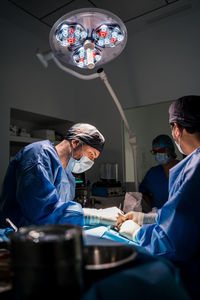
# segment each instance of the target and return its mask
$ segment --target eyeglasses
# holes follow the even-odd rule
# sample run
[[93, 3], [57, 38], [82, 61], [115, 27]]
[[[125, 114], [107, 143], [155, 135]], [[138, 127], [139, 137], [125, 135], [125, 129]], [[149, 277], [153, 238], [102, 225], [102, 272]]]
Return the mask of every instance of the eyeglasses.
[[155, 149], [151, 150], [149, 151], [154, 155], [156, 155], [158, 153], [166, 153], [166, 149], [164, 148], [160, 148], [162, 149], [153, 150]]

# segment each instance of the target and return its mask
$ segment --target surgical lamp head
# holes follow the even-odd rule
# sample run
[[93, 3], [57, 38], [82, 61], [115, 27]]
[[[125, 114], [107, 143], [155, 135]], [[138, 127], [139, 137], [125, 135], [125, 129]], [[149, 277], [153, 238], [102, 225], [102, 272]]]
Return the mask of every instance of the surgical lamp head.
[[53, 26], [50, 33], [50, 44], [53, 54], [60, 60], [65, 63], [73, 65], [81, 68], [92, 69], [97, 66], [104, 64], [113, 59], [121, 53], [125, 46], [127, 41], [127, 31], [125, 26], [121, 20], [115, 15], [105, 10], [94, 8], [84, 8], [67, 13], [56, 22]]

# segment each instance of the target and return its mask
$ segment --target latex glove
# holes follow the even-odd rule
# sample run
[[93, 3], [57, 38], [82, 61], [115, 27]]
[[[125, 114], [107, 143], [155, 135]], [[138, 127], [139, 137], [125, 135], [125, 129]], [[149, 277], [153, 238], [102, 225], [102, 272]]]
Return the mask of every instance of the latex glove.
[[139, 225], [147, 224], [151, 224], [156, 223], [157, 213], [145, 213], [133, 211], [131, 211], [124, 215], [119, 222], [119, 225], [126, 220], [133, 220], [135, 222]]
[[125, 213], [125, 220], [131, 220], [138, 224], [138, 225], [142, 225], [143, 223], [144, 217], [144, 213], [140, 212], [132, 211], [130, 213], [129, 211], [126, 215]]
[[136, 223], [132, 220], [128, 220], [124, 222], [123, 222], [121, 226], [120, 225], [119, 233], [123, 236], [133, 241], [134, 241], [135, 237], [139, 231], [141, 227]]
[[85, 225], [95, 225], [99, 224], [106, 225], [112, 225], [116, 226], [117, 224], [118, 217], [119, 215], [123, 215], [123, 213], [119, 208], [115, 207], [111, 207], [109, 208], [101, 209], [83, 208]]

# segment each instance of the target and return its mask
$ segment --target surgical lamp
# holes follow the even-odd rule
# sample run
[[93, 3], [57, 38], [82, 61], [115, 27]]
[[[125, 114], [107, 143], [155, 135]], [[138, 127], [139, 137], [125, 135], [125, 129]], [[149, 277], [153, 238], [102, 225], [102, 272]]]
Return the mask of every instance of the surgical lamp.
[[89, 80], [100, 77], [103, 81], [114, 101], [129, 133], [129, 141], [132, 150], [134, 165], [134, 176], [136, 191], [138, 191], [138, 181], [136, 159], [136, 137], [131, 130], [126, 117], [119, 101], [109, 82], [103, 68], [98, 69], [97, 72], [89, 75], [79, 73], [65, 66], [66, 64], [78, 67], [84, 69], [91, 69], [102, 65], [110, 61], [119, 55], [123, 50], [127, 41], [127, 30], [121, 19], [112, 13], [105, 10], [94, 8], [85, 8], [69, 12], [60, 18], [53, 26], [49, 35], [51, 51], [44, 53], [38, 50], [36, 55], [43, 65], [47, 68], [49, 60], [53, 60], [58, 67], [64, 71], [80, 79]]

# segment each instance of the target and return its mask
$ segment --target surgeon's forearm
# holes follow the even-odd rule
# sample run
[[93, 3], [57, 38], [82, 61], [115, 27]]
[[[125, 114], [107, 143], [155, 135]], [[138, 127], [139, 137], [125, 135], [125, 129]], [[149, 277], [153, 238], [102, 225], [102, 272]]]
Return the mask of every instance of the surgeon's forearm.
[[146, 224], [151, 224], [156, 223], [157, 217], [157, 213], [148, 213], [148, 214], [140, 212], [132, 211], [131, 211], [124, 215], [124, 220], [123, 218], [122, 222], [119, 222], [120, 224], [124, 222], [126, 220], [131, 220], [135, 222], [136, 223], [141, 226], [141, 225]]
[[94, 225], [99, 224], [100, 219], [99, 216], [98, 211], [97, 209], [89, 208], [83, 208], [84, 218], [84, 224], [87, 225]]
[[158, 216], [157, 213], [147, 213], [149, 214], [144, 214], [143, 223], [144, 224], [151, 224], [156, 223], [157, 217]]
[[84, 217], [84, 221], [85, 225], [94, 225], [98, 224], [107, 225], [117, 225], [119, 215], [123, 215], [123, 213], [119, 208], [115, 207], [108, 207], [110, 208], [101, 209], [87, 208], [83, 208]]

